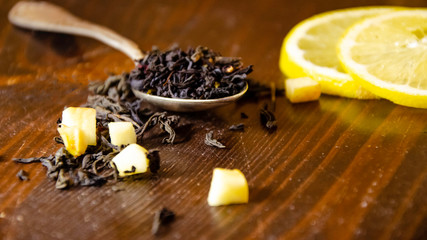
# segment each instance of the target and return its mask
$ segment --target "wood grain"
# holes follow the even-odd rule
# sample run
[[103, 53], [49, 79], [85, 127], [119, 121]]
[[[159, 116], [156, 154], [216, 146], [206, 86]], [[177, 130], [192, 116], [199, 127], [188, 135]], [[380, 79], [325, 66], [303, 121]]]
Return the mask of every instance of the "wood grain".
[[[151, 226], [154, 212], [164, 206], [176, 211], [178, 219], [155, 238], [164, 239], [427, 239], [427, 111], [399, 106], [384, 100], [361, 101], [324, 95], [318, 102], [291, 105], [283, 96], [278, 96], [275, 111], [279, 126], [275, 132], [268, 132], [260, 126], [258, 110], [269, 101], [269, 97], [247, 98], [231, 105], [203, 113], [181, 114], [185, 127], [178, 130], [179, 144], [161, 145], [162, 135], [153, 134], [143, 140], [145, 147], [160, 149], [162, 166], [159, 176], [140, 180], [119, 182], [124, 191], [114, 192], [111, 185], [101, 187], [75, 188], [65, 191], [56, 190], [53, 183], [45, 177], [45, 169], [39, 164], [22, 165], [13, 162], [11, 158], [49, 155], [59, 147], [52, 141], [56, 133], [56, 121], [65, 106], [77, 106], [85, 102], [88, 95], [87, 85], [89, 81], [104, 80], [109, 73], [119, 74], [133, 69], [133, 62], [124, 55], [94, 40], [66, 35], [25, 30], [13, 26], [6, 20], [7, 13], [16, 1], [2, 0], [0, 13], [0, 113], [0, 239], [152, 239]], [[253, 80], [266, 84], [273, 82], [281, 88], [283, 79], [278, 67], [279, 50], [284, 36], [299, 21], [320, 12], [347, 7], [369, 5], [397, 5], [427, 7], [427, 3], [422, 0], [408, 2], [399, 0], [325, 1], [304, 0], [298, 1], [179, 1], [65, 1], [52, 1], [78, 16], [108, 27], [133, 40], [143, 49], [148, 50], [154, 45], [164, 49], [175, 43], [183, 47], [204, 45], [229, 56], [241, 56], [245, 64], [254, 64]], [[250, 190], [249, 204], [210, 208], [206, 202], [213, 167], [239, 168], [247, 177]], [[203, 138], [211, 129], [227, 149], [217, 149], [204, 145]], [[16, 175], [21, 168], [30, 173], [30, 181], [20, 182]], [[229, 125], [245, 123], [244, 132], [228, 132]], [[240, 112], [248, 114], [249, 119], [241, 119]]]

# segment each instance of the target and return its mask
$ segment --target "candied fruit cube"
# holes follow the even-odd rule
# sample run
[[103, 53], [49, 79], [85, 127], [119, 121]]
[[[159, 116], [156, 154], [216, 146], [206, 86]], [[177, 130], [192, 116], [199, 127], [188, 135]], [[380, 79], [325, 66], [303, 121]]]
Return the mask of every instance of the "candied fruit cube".
[[112, 122], [108, 124], [111, 143], [118, 146], [122, 145], [126, 145], [134, 143], [138, 142], [137, 141], [135, 130], [131, 122]]
[[137, 144], [131, 144], [126, 147], [112, 159], [113, 164], [114, 163], [119, 174], [122, 177], [135, 174], [144, 173], [148, 171], [149, 165], [149, 159], [147, 158], [148, 150]]
[[213, 175], [210, 190], [208, 196], [208, 204], [211, 206], [218, 206], [223, 205], [236, 204], [247, 203], [249, 199], [249, 190], [247, 182], [245, 177], [241, 171], [237, 169], [232, 169], [215, 168], [213, 171]]
[[319, 82], [316, 81], [308, 77], [304, 77], [300, 78], [286, 79], [285, 82], [285, 87], [286, 97], [293, 103], [305, 102], [318, 100], [321, 94], [321, 88]]
[[96, 110], [92, 108], [74, 107], [68, 107], [63, 111], [62, 115], [62, 119], [61, 123], [69, 127], [77, 127], [81, 129], [84, 136], [87, 140], [88, 145], [97, 145], [96, 126]]
[[67, 126], [63, 124], [61, 124], [57, 129], [64, 143], [65, 148], [69, 153], [75, 157], [82, 155], [86, 150], [88, 145], [87, 140], [87, 139], [84, 135], [83, 131], [79, 128], [74, 126], [72, 127]]

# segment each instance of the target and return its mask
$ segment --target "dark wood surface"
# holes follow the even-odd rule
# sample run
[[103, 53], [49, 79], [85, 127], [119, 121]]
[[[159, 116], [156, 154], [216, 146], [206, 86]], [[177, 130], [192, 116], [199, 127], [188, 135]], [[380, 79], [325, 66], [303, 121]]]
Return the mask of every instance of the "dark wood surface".
[[[183, 118], [191, 122], [191, 129], [177, 134], [183, 141], [172, 146], [159, 143], [163, 136], [153, 136], [143, 144], [148, 148], [159, 148], [162, 160], [162, 168], [158, 177], [117, 183], [125, 190], [115, 193], [111, 186], [76, 188], [64, 191], [56, 190], [53, 182], [47, 179], [45, 169], [39, 164], [15, 164], [11, 158], [50, 155], [59, 147], [52, 139], [56, 134], [56, 122], [65, 106], [79, 106], [85, 102], [88, 94], [87, 85], [89, 81], [106, 79], [108, 73], [120, 74], [131, 70], [134, 64], [122, 54], [94, 40], [66, 35], [31, 31], [14, 27], [7, 20], [7, 13], [16, 1], [4, 0], [0, 2], [0, 186], [0, 239], [153, 239], [150, 232], [154, 211], [165, 206], [175, 211], [178, 219], [156, 238], [169, 239], [427, 239], [427, 110], [402, 107], [383, 100], [360, 101], [324, 95], [318, 102], [291, 105], [283, 96], [278, 96], [275, 113], [278, 120], [278, 130], [270, 134], [260, 126], [258, 111], [270, 98], [247, 99], [225, 107], [202, 113], [184, 114]], [[146, 50], [155, 45], [164, 49], [175, 43], [183, 47], [205, 45], [227, 56], [241, 56], [245, 64], [254, 64], [253, 80], [267, 84], [273, 82], [282, 87], [283, 77], [278, 68], [279, 52], [283, 38], [292, 26], [313, 14], [339, 8], [368, 5], [398, 5], [427, 7], [426, 1], [375, 0], [347, 1], [336, 0], [262, 1], [104, 1], [98, 0], [88, 1], [58, 0], [53, 2], [83, 18], [106, 26], [133, 40]], [[239, 168], [246, 176], [250, 190], [249, 204], [210, 208], [206, 202], [213, 167]], [[204, 135], [211, 130], [226, 145], [227, 149], [216, 149], [203, 144]], [[241, 122], [246, 125], [245, 132], [229, 132], [228, 126]], [[21, 168], [29, 173], [30, 181], [21, 181], [15, 176]], [[250, 118], [241, 120], [240, 112], [245, 112]]]

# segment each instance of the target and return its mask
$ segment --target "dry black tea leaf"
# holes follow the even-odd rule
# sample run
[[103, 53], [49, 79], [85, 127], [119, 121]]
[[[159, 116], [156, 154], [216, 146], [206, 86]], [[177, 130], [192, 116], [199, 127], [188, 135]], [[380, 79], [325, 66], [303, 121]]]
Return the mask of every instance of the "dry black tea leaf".
[[160, 168], [160, 160], [159, 151], [155, 150], [150, 150], [147, 155], [147, 157], [149, 160], [149, 168], [151, 173], [157, 173]]
[[244, 67], [239, 58], [224, 57], [206, 47], [200, 46], [196, 48], [190, 48], [187, 52], [175, 47], [164, 52], [157, 49], [147, 52], [144, 58], [140, 60], [138, 65], [129, 75], [129, 82], [132, 88], [149, 94], [171, 98], [194, 99], [211, 99], [220, 98], [233, 95], [241, 92], [247, 85], [246, 79], [248, 74], [252, 72], [252, 66]]
[[221, 143], [217, 140], [213, 138], [213, 131], [211, 131], [207, 133], [205, 138], [204, 142], [206, 145], [215, 147], [220, 148], [225, 148], [226, 146]]
[[78, 171], [77, 169], [77, 177], [76, 179], [77, 185], [84, 186], [101, 186], [107, 182], [107, 180], [101, 176], [99, 176], [91, 172], [81, 170], [80, 168]]
[[29, 163], [40, 162], [40, 158], [34, 157], [30, 157], [32, 158], [13, 158], [12, 160], [18, 163]]
[[[55, 139], [54, 140], [56, 143], [64, 145], [64, 143], [61, 137], [57, 136], [53, 138]], [[57, 123], [58, 125], [61, 123]]]
[[240, 124], [231, 125], [229, 128], [229, 130], [236, 131], [243, 131], [244, 129], [244, 124], [242, 123], [238, 123]]
[[57, 176], [57, 180], [55, 186], [58, 189], [65, 189], [69, 187], [70, 187], [71, 183], [70, 177], [64, 174], [64, 169], [61, 169], [58, 174]]
[[135, 173], [136, 169], [136, 167], [134, 166], [132, 166], [131, 170], [125, 170], [124, 173], [130, 174], [131, 173]]
[[21, 169], [17, 174], [16, 176], [22, 181], [28, 181], [29, 179], [29, 174], [25, 171]]
[[169, 116], [167, 116], [167, 112], [157, 112], [150, 116], [143, 126], [137, 129], [136, 131], [138, 139], [142, 139], [144, 133], [149, 129], [153, 127], [158, 124], [160, 127], [160, 129], [168, 133], [169, 137], [163, 139], [161, 143], [166, 143], [173, 144], [176, 135], [174, 129], [171, 127], [177, 124], [179, 120], [179, 117], [175, 115]]
[[154, 219], [151, 231], [153, 235], [157, 235], [158, 234], [161, 227], [169, 224], [175, 220], [175, 213], [172, 211], [164, 207], [164, 208], [155, 212]]
[[260, 116], [261, 124], [266, 128], [269, 130], [275, 130], [277, 127], [276, 119], [273, 113], [266, 108], [260, 110]]
[[242, 119], [247, 119], [248, 117], [248, 115], [247, 115], [243, 112], [242, 111], [240, 115]]

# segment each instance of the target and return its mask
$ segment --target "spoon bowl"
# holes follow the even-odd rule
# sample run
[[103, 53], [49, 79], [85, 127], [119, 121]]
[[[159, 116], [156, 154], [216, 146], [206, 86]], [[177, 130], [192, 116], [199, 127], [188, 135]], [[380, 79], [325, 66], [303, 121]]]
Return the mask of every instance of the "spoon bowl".
[[[15, 25], [20, 27], [43, 31], [63, 33], [84, 36], [96, 39], [122, 52], [132, 59], [137, 66], [139, 60], [145, 56], [134, 42], [103, 26], [99, 25], [80, 19], [62, 8], [53, 4], [45, 2], [18, 2], [9, 12], [8, 17], [10, 22]], [[188, 99], [170, 98], [151, 95], [132, 89], [135, 96], [153, 105], [167, 110], [179, 112], [187, 112], [202, 111], [226, 105], [234, 102], [245, 94], [248, 88], [248, 83], [240, 93], [227, 97], [216, 99]]]
[[240, 98], [245, 94], [248, 89], [248, 83], [245, 87], [240, 93], [231, 96], [215, 99], [184, 99], [163, 97], [144, 93], [140, 91], [133, 89], [132, 90], [135, 96], [145, 101], [150, 103], [155, 106], [159, 107], [166, 110], [178, 112], [190, 112], [203, 111], [223, 106], [234, 102]]

